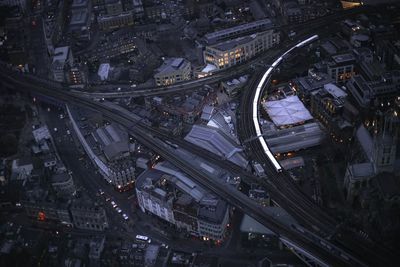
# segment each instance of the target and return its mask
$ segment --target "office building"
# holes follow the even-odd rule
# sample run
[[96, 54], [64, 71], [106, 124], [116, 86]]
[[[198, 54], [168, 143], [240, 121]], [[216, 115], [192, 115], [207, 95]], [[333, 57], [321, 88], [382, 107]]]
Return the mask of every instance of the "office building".
[[99, 28], [106, 31], [117, 29], [122, 27], [129, 26], [134, 24], [134, 17], [132, 12], [128, 11], [124, 12], [122, 12], [118, 14], [114, 15], [107, 15], [99, 16], [97, 20], [98, 22]]
[[86, 65], [80, 65], [76, 64], [68, 70], [67, 75], [67, 81], [70, 85], [71, 88], [84, 88], [86, 84], [87, 78], [87, 72], [85, 71], [86, 67]]
[[311, 99], [311, 95], [313, 92], [323, 88], [324, 85], [332, 82], [333, 80], [329, 75], [325, 73], [318, 72], [314, 69], [312, 68], [308, 70], [308, 75], [303, 77], [295, 78], [297, 79], [293, 80], [291, 85], [292, 87], [296, 92], [298, 96], [302, 101], [303, 103], [308, 104], [309, 104]]
[[121, 14], [123, 10], [123, 8], [121, 0], [105, 0], [106, 10], [107, 15], [112, 16]]
[[247, 60], [254, 57], [254, 56], [263, 52], [280, 43], [280, 34], [272, 30], [267, 30], [269, 31], [260, 32], [226, 41], [211, 45], [207, 45], [203, 52], [204, 64], [212, 64], [219, 69], [223, 69], [242, 63]]
[[332, 78], [335, 83], [343, 83], [348, 80], [355, 74], [354, 70], [354, 66], [356, 62], [355, 57], [351, 54], [350, 53], [346, 53], [346, 54], [335, 55], [331, 57], [332, 61], [328, 62], [327, 71], [328, 75]]
[[107, 125], [97, 128], [92, 123], [99, 125], [99, 122], [89, 122], [86, 117], [82, 116], [83, 111], [79, 109], [67, 106], [67, 111], [73, 127], [85, 151], [94, 165], [98, 168], [99, 172], [107, 182], [113, 185], [117, 191], [121, 191], [132, 188], [135, 180], [135, 161], [131, 156], [129, 142], [127, 133], [114, 124]]
[[65, 172], [63, 173], [56, 173], [52, 175], [51, 180], [51, 184], [54, 190], [58, 196], [65, 197], [72, 197], [76, 192], [76, 188], [73, 181], [72, 177], [69, 173]]
[[105, 240], [106, 240], [105, 236], [97, 236], [93, 238], [92, 239], [89, 244], [89, 254], [88, 256], [91, 261], [95, 260], [99, 260], [104, 249], [105, 245]]
[[143, 16], [144, 15], [144, 11], [143, 4], [141, 0], [132, 0], [132, 4], [133, 12], [135, 16], [135, 17], [139, 18]]
[[273, 22], [269, 19], [263, 19], [243, 24], [229, 28], [205, 34], [204, 39], [208, 45], [211, 45], [224, 40], [229, 39], [236, 38], [243, 35], [248, 35], [253, 33], [267, 30], [273, 27]]
[[60, 82], [65, 82], [65, 72], [68, 67], [72, 67], [74, 59], [73, 58], [72, 52], [69, 46], [65, 46], [63, 47], [59, 47], [55, 48], [51, 67], [52, 72], [54, 80]]
[[33, 170], [33, 164], [31, 159], [29, 158], [23, 158], [19, 159], [15, 159], [12, 161], [11, 174], [12, 179], [19, 180], [25, 180], [30, 177]]
[[400, 88], [400, 71], [394, 71], [382, 75], [379, 79], [372, 81], [366, 81], [363, 76], [359, 75], [352, 77], [350, 81], [348, 81], [346, 85], [349, 90], [359, 106], [366, 109], [373, 107], [383, 107], [393, 105], [395, 98], [399, 96]]
[[143, 212], [149, 212], [174, 225], [178, 228], [192, 235], [200, 237], [206, 240], [210, 239], [215, 240], [223, 240], [226, 234], [226, 228], [229, 221], [229, 207], [226, 202], [220, 199], [215, 195], [194, 182], [188, 177], [171, 164], [167, 162], [161, 162], [154, 166], [154, 168], [147, 170], [138, 177], [136, 185], [136, 191], [139, 205]]
[[100, 207], [95, 203], [90, 202], [92, 201], [84, 201], [80, 200], [75, 202], [71, 204], [70, 210], [72, 219], [75, 227], [79, 229], [86, 230], [99, 231], [103, 231], [108, 228], [108, 220], [104, 208]]
[[156, 73], [154, 76], [157, 86], [164, 86], [173, 84], [180, 81], [189, 80], [191, 77], [191, 63], [183, 58], [167, 58], [163, 63], [156, 71]]
[[197, 90], [191, 94], [187, 96], [161, 97], [149, 97], [145, 98], [146, 109], [150, 110], [155, 109], [172, 117], [175, 119], [181, 119], [184, 123], [193, 124], [200, 116], [203, 108], [206, 104], [215, 102], [216, 95], [215, 92], [210, 93], [210, 91], [206, 88], [202, 88]]
[[35, 221], [50, 222], [57, 223], [61, 223], [65, 225], [73, 225], [72, 218], [70, 212], [66, 203], [58, 203], [46, 201], [42, 199], [28, 199], [21, 202], [25, 210], [27, 216], [31, 218]]
[[47, 51], [51, 56], [54, 52], [54, 46], [60, 42], [64, 29], [66, 23], [69, 10], [68, 10], [67, 6], [69, 5], [68, 1], [63, 0], [59, 1], [48, 1], [46, 9], [44, 15], [42, 19], [43, 35], [45, 43], [47, 47]]
[[90, 40], [90, 32], [92, 8], [91, 1], [87, 0], [73, 0], [71, 7], [71, 17], [69, 27], [69, 33], [73, 35], [74, 37], [85, 41]]
[[[345, 103], [347, 100], [347, 94], [341, 89], [335, 85], [331, 83], [325, 84], [323, 88], [316, 91], [312, 93], [311, 102], [311, 111], [318, 120], [326, 127], [333, 137], [337, 142], [343, 142], [348, 140], [352, 137], [353, 133], [353, 128], [351, 124], [342, 117], [343, 112], [345, 108]], [[349, 102], [347, 105], [351, 105]]]
[[228, 81], [221, 82], [221, 86], [225, 93], [226, 92], [229, 97], [234, 97], [238, 95], [243, 87], [246, 85], [248, 78], [248, 76], [246, 75], [232, 80]]

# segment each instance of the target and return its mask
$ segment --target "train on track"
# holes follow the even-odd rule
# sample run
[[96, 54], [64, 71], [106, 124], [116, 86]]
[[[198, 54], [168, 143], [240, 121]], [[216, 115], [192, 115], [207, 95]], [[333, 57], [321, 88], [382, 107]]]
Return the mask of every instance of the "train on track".
[[263, 136], [260, 128], [260, 124], [258, 114], [258, 105], [261, 94], [265, 85], [269, 83], [273, 70], [278, 67], [281, 62], [292, 52], [296, 49], [305, 46], [318, 39], [318, 35], [314, 35], [310, 37], [294, 46], [281, 55], [278, 59], [276, 59], [263, 75], [258, 84], [256, 90], [255, 95], [253, 100], [252, 111], [252, 116], [257, 138], [261, 145], [264, 152], [274, 167], [277, 172], [282, 172], [282, 168], [279, 163], [270, 150]]

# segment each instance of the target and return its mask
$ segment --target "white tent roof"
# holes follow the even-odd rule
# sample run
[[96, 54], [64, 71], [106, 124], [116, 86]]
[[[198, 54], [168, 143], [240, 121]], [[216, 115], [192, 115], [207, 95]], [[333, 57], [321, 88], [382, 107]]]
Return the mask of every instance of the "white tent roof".
[[283, 99], [274, 101], [270, 101], [263, 103], [265, 109], [276, 126], [281, 126], [295, 124], [312, 119], [312, 117], [310, 113], [305, 107], [298, 97], [299, 96], [290, 96]]

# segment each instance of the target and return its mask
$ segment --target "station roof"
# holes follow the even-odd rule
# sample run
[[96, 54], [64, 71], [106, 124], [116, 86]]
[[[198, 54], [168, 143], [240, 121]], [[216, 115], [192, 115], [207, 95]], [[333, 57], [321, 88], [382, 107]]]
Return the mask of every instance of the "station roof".
[[268, 101], [262, 104], [270, 117], [276, 126], [281, 126], [297, 124], [301, 122], [304, 122], [313, 118], [310, 113], [305, 107], [304, 105], [297, 96], [290, 96], [280, 100]]
[[234, 163], [245, 168], [249, 164], [242, 154], [242, 148], [237, 145], [233, 140], [219, 129], [209, 127], [201, 125], [194, 125], [191, 131], [186, 135], [185, 140], [201, 147], [217, 155], [222, 156]]

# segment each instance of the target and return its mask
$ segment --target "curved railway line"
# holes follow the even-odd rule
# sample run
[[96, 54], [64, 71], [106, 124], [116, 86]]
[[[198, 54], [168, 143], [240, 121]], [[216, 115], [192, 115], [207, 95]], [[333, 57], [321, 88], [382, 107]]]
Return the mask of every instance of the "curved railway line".
[[[261, 133], [259, 119], [259, 104], [260, 98], [264, 90], [269, 86], [274, 68], [280, 65], [287, 54], [292, 52], [311, 41], [315, 40], [318, 36], [312, 36], [287, 51], [277, 58], [267, 70], [252, 79], [247, 89], [242, 97], [240, 119], [239, 123], [241, 131], [241, 140], [243, 144], [247, 139], [247, 150], [254, 159], [263, 164], [267, 177], [265, 180], [260, 182], [262, 185], [273, 184], [280, 193], [275, 201], [302, 223], [308, 226], [309, 230], [314, 232], [339, 246], [344, 247], [354, 256], [344, 255], [355, 265], [361, 263], [360, 259], [364, 259], [368, 257], [368, 261], [376, 266], [383, 265], [381, 260], [385, 261], [385, 265], [390, 265], [390, 259], [394, 259], [393, 255], [390, 251], [386, 250], [382, 244], [374, 244], [368, 243], [360, 237], [355, 232], [347, 230], [346, 235], [338, 229], [339, 223], [306, 195], [301, 190], [294, 182], [288, 173], [284, 171], [270, 151], [266, 142]], [[386, 255], [378, 260], [376, 255]]]

